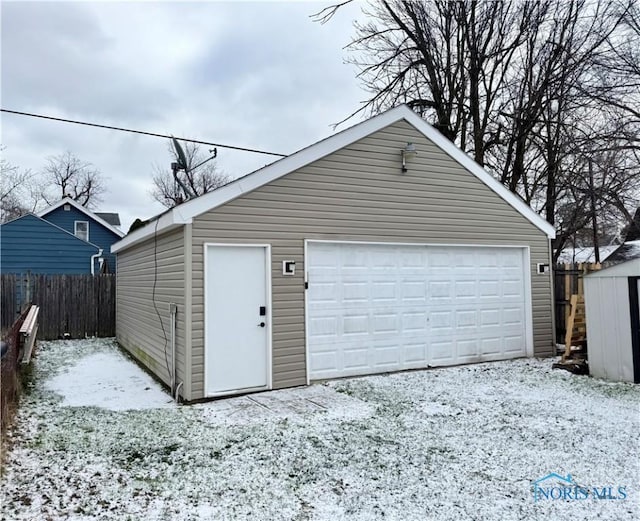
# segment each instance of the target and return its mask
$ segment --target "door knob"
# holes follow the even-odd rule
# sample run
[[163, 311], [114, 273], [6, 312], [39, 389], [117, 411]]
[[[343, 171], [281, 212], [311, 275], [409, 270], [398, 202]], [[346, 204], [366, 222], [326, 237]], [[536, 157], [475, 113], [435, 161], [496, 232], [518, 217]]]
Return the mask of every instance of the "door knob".
[[265, 322], [261, 322], [257, 325], [260, 327], [264, 327], [263, 328], [266, 326]]

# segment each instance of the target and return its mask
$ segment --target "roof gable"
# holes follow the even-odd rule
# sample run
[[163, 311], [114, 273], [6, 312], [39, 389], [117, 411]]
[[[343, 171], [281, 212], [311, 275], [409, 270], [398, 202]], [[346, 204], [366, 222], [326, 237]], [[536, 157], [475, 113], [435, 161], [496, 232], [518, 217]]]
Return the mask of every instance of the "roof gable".
[[212, 210], [236, 198], [327, 156], [398, 121], [404, 120], [493, 191], [525, 218], [549, 237], [555, 237], [555, 229], [533, 210], [518, 196], [511, 192], [465, 153], [405, 105], [401, 105], [342, 131], [262, 168], [204, 195], [186, 202], [162, 214], [145, 226], [132, 232], [112, 247], [114, 253], [148, 238], [154, 233], [159, 232], [192, 222], [193, 218]]
[[102, 219], [109, 224], [113, 226], [120, 226], [121, 224], [120, 218], [118, 213], [110, 212], [94, 212], [96, 216], [100, 217]]
[[632, 241], [628, 241], [618, 246], [616, 250], [607, 257], [606, 256], [606, 261], [611, 263], [620, 262], [624, 262], [629, 260], [636, 259], [640, 258], [640, 240], [636, 240]]
[[87, 208], [81, 205], [69, 197], [65, 197], [53, 205], [35, 214], [39, 217], [44, 217], [48, 214], [66, 204], [70, 204], [74, 208], [93, 220], [121, 238], [125, 235], [122, 231], [114, 227], [105, 220]]

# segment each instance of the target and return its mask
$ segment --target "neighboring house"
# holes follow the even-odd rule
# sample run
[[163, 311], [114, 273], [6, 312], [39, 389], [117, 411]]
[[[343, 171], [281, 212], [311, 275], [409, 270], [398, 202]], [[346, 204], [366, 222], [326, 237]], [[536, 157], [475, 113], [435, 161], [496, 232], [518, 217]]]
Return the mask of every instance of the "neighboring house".
[[118, 214], [108, 213], [95, 213], [69, 198], [63, 198], [62, 200], [38, 213], [38, 216], [54, 224], [81, 239], [97, 246], [103, 250], [101, 255], [103, 264], [99, 271], [110, 273], [114, 273], [116, 269], [115, 255], [111, 254], [111, 246], [123, 237], [124, 233], [116, 227], [120, 223]]
[[607, 259], [607, 264], [612, 264], [624, 262], [635, 259], [640, 259], [640, 208], [638, 208], [635, 213], [632, 221], [626, 230], [625, 237], [625, 242], [618, 247]]
[[[563, 249], [558, 258], [558, 263], [595, 263], [595, 248], [592, 246], [586, 246], [584, 247], [576, 246]], [[607, 245], [599, 247], [599, 254], [600, 262], [604, 262], [615, 251], [619, 248], [619, 245]]]
[[94, 271], [99, 269], [97, 258], [100, 248], [96, 245], [90, 243], [77, 237], [56, 225], [33, 214], [28, 214], [0, 225], [0, 272], [5, 273], [15, 273], [19, 274], [29, 272], [36, 274], [91, 274], [91, 262], [94, 257]]
[[[356, 125], [160, 215], [113, 246], [118, 258], [116, 340], [163, 381], [174, 386], [186, 401], [260, 390], [305, 385], [312, 380], [530, 356], [545, 356], [554, 354], [550, 239], [556, 236], [553, 227], [408, 107], [402, 105]], [[172, 376], [172, 320], [175, 326], [175, 380]]]
[[614, 252], [613, 252], [606, 258], [607, 264], [614, 264], [640, 258], [640, 240], [633, 241], [628, 241], [618, 246]]

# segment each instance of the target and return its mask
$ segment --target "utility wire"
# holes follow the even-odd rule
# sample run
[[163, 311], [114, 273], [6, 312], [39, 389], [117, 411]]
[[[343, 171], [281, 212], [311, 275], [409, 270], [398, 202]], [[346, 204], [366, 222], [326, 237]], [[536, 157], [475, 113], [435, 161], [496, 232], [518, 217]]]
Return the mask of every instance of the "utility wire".
[[[171, 139], [174, 136], [113, 126], [99, 124], [44, 115], [0, 108], [0, 111], [11, 114], [38, 118], [61, 122], [107, 129], [144, 135]], [[261, 150], [216, 143], [180, 137], [175, 138], [183, 141], [229, 149], [255, 153], [282, 157], [286, 157], [286, 154], [275, 153]]]

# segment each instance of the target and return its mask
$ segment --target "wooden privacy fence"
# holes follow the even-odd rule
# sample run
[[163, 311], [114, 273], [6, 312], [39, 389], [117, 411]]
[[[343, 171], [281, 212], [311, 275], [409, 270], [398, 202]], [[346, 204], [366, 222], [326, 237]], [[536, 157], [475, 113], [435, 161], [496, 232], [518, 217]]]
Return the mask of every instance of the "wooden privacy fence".
[[19, 284], [18, 276], [14, 275], [0, 275], [0, 328], [3, 332], [11, 327], [17, 318], [20, 312], [20, 305], [16, 291]]
[[115, 275], [65, 275], [1, 274], [1, 285], [2, 329], [8, 327], [25, 306], [31, 303], [40, 306], [39, 328], [37, 337], [44, 340], [62, 338], [81, 338], [88, 336], [109, 337], [115, 335]]
[[[2, 435], [2, 440], [4, 443], [4, 433], [13, 415], [15, 405], [18, 399], [20, 388], [20, 374], [19, 370], [20, 362], [19, 357], [20, 329], [28, 312], [26, 309], [23, 314], [16, 316], [13, 321], [6, 329], [2, 336], [2, 340], [6, 345], [6, 349], [1, 359], [0, 390], [0, 431]], [[0, 460], [3, 453], [4, 452], [0, 451]]]
[[583, 276], [591, 272], [601, 269], [601, 264], [597, 263], [575, 263], [573, 264], [557, 264], [554, 271], [554, 296], [555, 306], [556, 332], [556, 343], [565, 344], [565, 338], [571, 310], [571, 295], [584, 296]]

